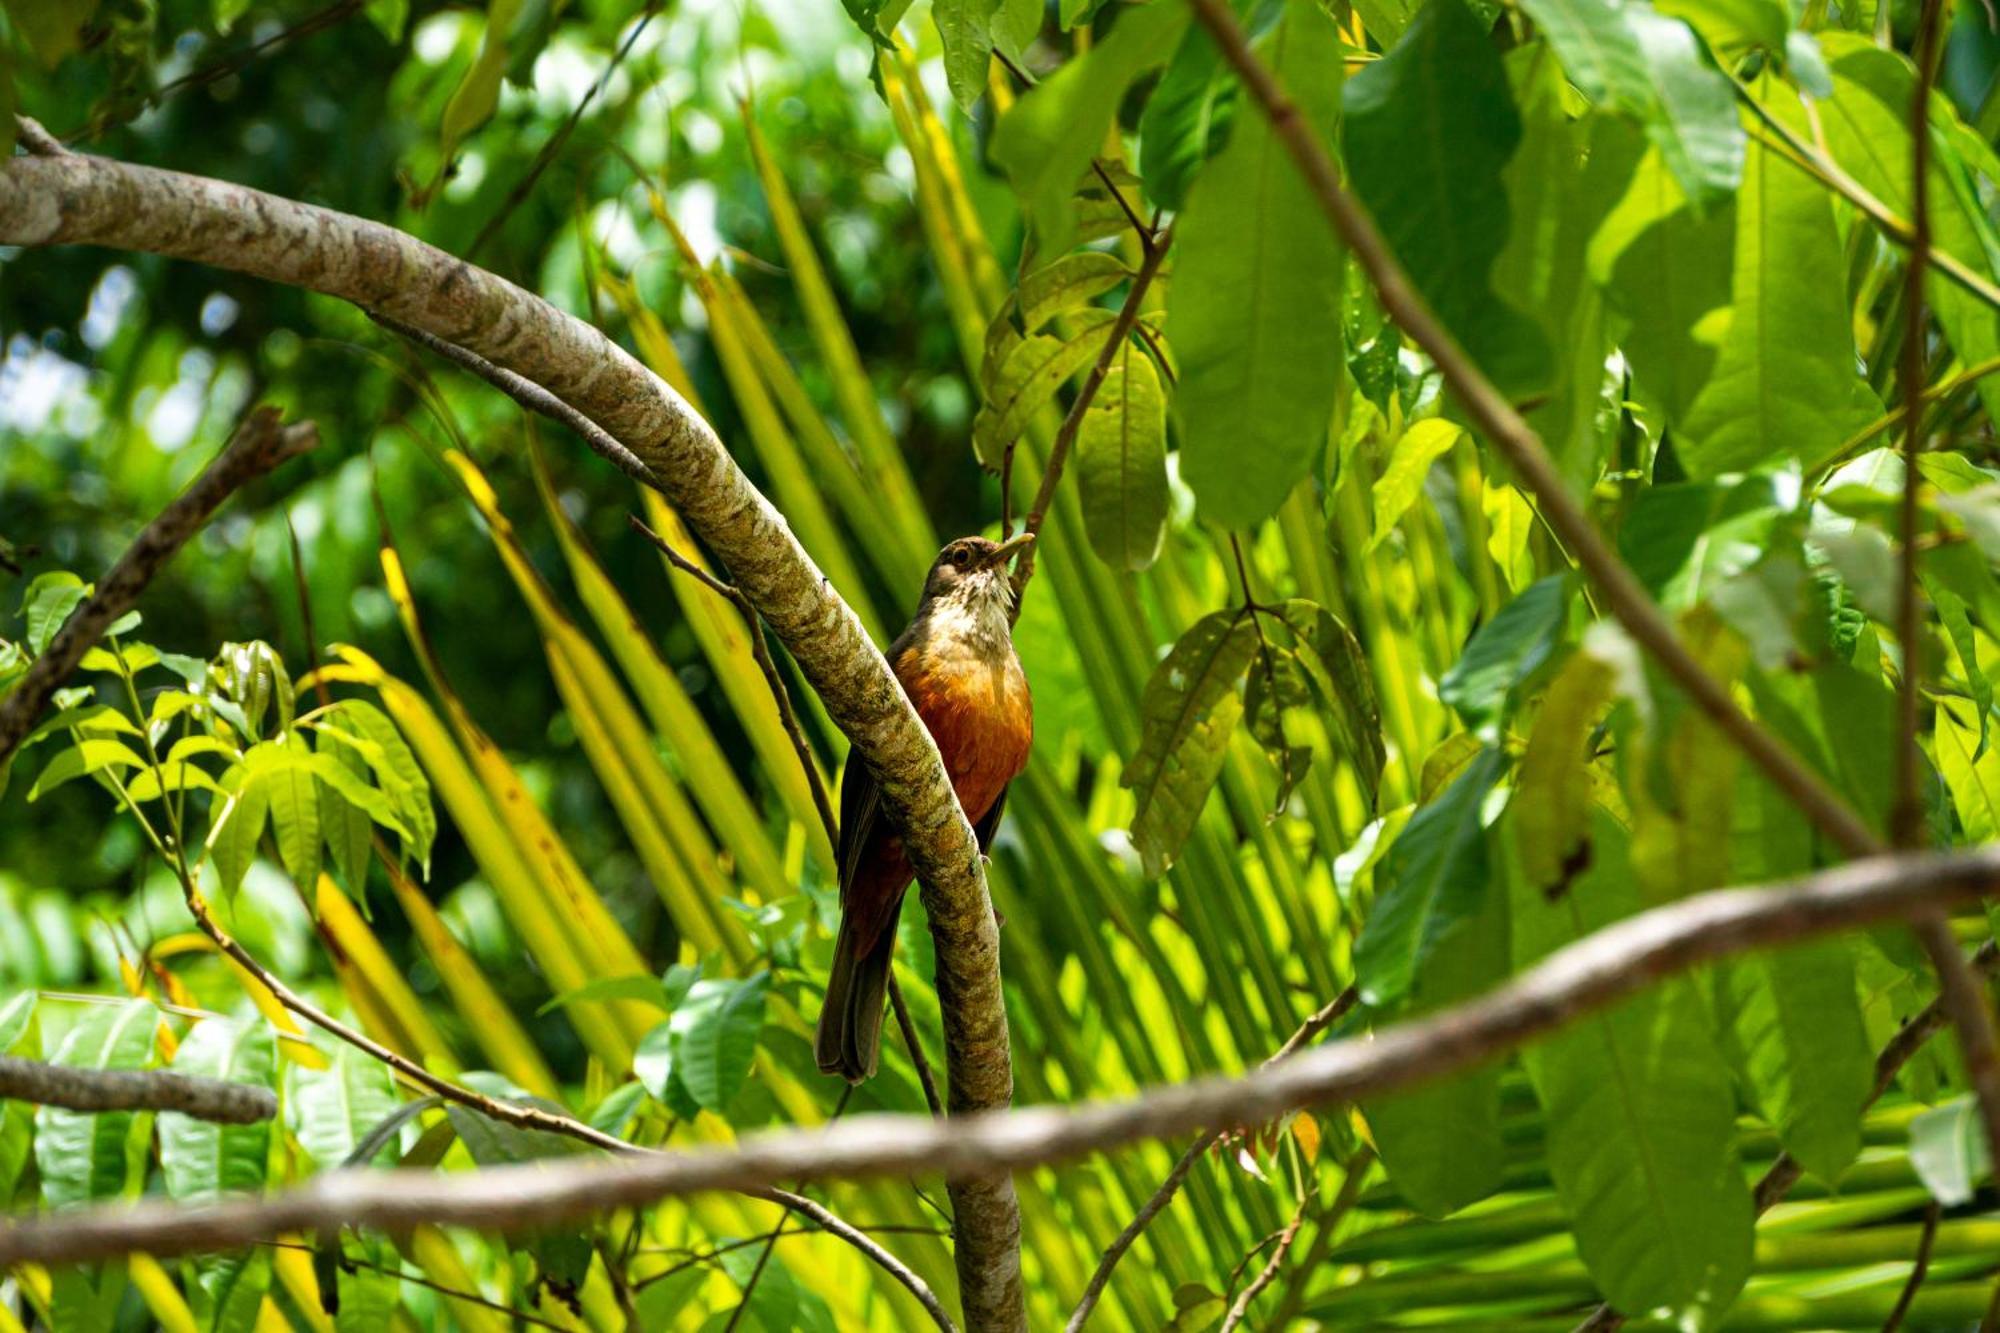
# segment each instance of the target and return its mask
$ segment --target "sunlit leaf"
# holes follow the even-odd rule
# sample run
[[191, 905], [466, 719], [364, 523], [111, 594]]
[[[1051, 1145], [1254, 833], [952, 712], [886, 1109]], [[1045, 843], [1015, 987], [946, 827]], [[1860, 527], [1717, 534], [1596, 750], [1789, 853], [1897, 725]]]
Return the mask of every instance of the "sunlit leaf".
[[1165, 455], [1166, 435], [1165, 405], [1157, 372], [1149, 356], [1128, 338], [1117, 354], [1080, 425], [1076, 443], [1077, 484], [1092, 548], [1109, 564], [1121, 570], [1141, 570], [1153, 564], [1164, 536], [1169, 500]]
[[1242, 707], [1235, 689], [1256, 650], [1257, 634], [1245, 615], [1223, 610], [1202, 618], [1185, 632], [1149, 678], [1139, 705], [1144, 727], [1139, 747], [1125, 771], [1123, 782], [1135, 792], [1138, 803], [1131, 832], [1150, 876], [1161, 874], [1173, 862], [1206, 801]]

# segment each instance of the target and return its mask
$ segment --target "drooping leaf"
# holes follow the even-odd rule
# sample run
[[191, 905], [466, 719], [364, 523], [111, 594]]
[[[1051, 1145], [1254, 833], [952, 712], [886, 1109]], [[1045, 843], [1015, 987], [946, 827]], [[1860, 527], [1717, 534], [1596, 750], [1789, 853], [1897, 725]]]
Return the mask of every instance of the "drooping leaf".
[[1455, 708], [1476, 728], [1498, 718], [1515, 688], [1547, 662], [1568, 618], [1570, 587], [1566, 576], [1554, 575], [1539, 581], [1504, 607], [1472, 637], [1460, 659], [1439, 683], [1439, 697]]
[[[1500, 1069], [1488, 1064], [1406, 1092], [1362, 1103], [1371, 1136], [1397, 1190], [1422, 1214], [1441, 1218], [1493, 1193], [1500, 1186], [1507, 1155], [1501, 1127]], [[1509, 970], [1508, 901], [1503, 892], [1487, 892], [1475, 918], [1443, 939], [1412, 991], [1410, 1013], [1421, 1014], [1473, 997], [1501, 981]]]
[[1346, 624], [1323, 607], [1306, 599], [1291, 599], [1278, 607], [1278, 614], [1306, 652], [1300, 656], [1324, 717], [1334, 729], [1334, 737], [1352, 766], [1365, 798], [1373, 806], [1386, 758], [1382, 732], [1382, 722], [1372, 674], [1364, 650]]
[[[1183, 427], [1181, 469], [1204, 516], [1223, 526], [1246, 529], [1271, 515], [1319, 458], [1342, 390], [1342, 251], [1293, 162], [1263, 115], [1239, 119], [1227, 147], [1196, 178], [1177, 229], [1177, 265], [1167, 328], [1183, 368], [1175, 398]], [[1307, 0], [1290, 0], [1284, 18], [1266, 44], [1262, 55], [1297, 97], [1305, 125], [1327, 142], [1338, 117], [1339, 44], [1329, 17]]]
[[88, 587], [75, 575], [66, 571], [55, 571], [37, 576], [28, 586], [22, 600], [22, 612], [26, 625], [25, 640], [31, 653], [40, 656], [71, 613], [89, 594]]
[[225, 895], [235, 895], [254, 860], [269, 808], [269, 789], [260, 775], [249, 775], [212, 825], [207, 844], [207, 851]]
[[1187, 29], [1141, 114], [1139, 170], [1149, 198], [1161, 206], [1178, 210], [1184, 206], [1189, 185], [1226, 137], [1233, 118], [1235, 88], [1207, 31], [1197, 23]]
[[1383, 859], [1376, 873], [1376, 895], [1354, 953], [1356, 982], [1364, 1002], [1378, 1008], [1394, 1005], [1409, 993], [1441, 946], [1481, 912], [1488, 892], [1489, 862], [1483, 817], [1487, 799], [1506, 765], [1503, 751], [1485, 748], [1433, 802], [1418, 809]]
[[1132, 833], [1149, 875], [1157, 876], [1171, 865], [1205, 803], [1242, 707], [1235, 688], [1256, 650], [1257, 633], [1244, 614], [1220, 610], [1202, 618], [1185, 632], [1150, 677], [1139, 702], [1143, 729], [1139, 746], [1122, 779], [1138, 798]]
[[47, 792], [76, 778], [103, 771], [142, 768], [147, 762], [125, 744], [114, 740], [83, 740], [72, 748], [60, 753], [45, 766], [28, 792], [28, 800], [34, 801]]
[[1541, 388], [1550, 374], [1550, 352], [1539, 329], [1522, 312], [1493, 296], [1489, 272], [1508, 240], [1510, 209], [1501, 173], [1521, 140], [1521, 126], [1500, 56], [1462, 0], [1431, 0], [1389, 53], [1357, 73], [1345, 86], [1344, 145], [1353, 185], [1422, 295], [1458, 341], [1502, 391], [1520, 397]]
[[[1728, 1072], [1712, 1041], [1708, 1015], [1690, 981], [1682, 977], [1666, 982], [1525, 1048], [1521, 1056], [1547, 1120], [1547, 1153], [1557, 1195], [1568, 1214], [1579, 1254], [1599, 1290], [1619, 1310], [1725, 1308], [1741, 1286], [1750, 1264], [1753, 1220], [1749, 1191], [1736, 1156], [1733, 1095]], [[1641, 901], [1620, 826], [1600, 811], [1593, 822], [1593, 864], [1553, 902], [1512, 873], [1512, 952], [1518, 969], [1640, 908]]]
[[[1690, 408], [1676, 449], [1689, 476], [1702, 480], [1781, 457], [1795, 458], [1808, 466], [1823, 461], [1880, 411], [1857, 373], [1844, 284], [1826, 278], [1844, 271], [1843, 253], [1826, 191], [1773, 148], [1751, 145], [1737, 202], [1733, 300], [1711, 379]], [[1805, 124], [1797, 96], [1766, 74], [1759, 95], [1781, 120]]]
[[382, 711], [367, 701], [352, 698], [339, 701], [334, 719], [319, 725], [322, 736], [337, 727], [343, 738], [364, 742], [356, 748], [374, 771], [376, 784], [388, 797], [402, 825], [411, 832], [402, 841], [403, 850], [427, 869], [437, 828], [436, 815], [432, 805], [430, 783], [397, 726]]
[[932, 11], [941, 41], [948, 86], [958, 106], [969, 112], [985, 91], [993, 44], [992, 23], [1000, 8], [998, 0], [934, 0]]
[[1051, 403], [1061, 386], [1096, 360], [1112, 330], [1114, 313], [1091, 307], [1075, 313], [1068, 335], [1034, 334], [1013, 344], [987, 391], [987, 400], [975, 420], [972, 438], [981, 463], [994, 472], [1001, 470], [1006, 448], [1023, 433], [1032, 417]]
[[1157, 372], [1149, 356], [1128, 338], [1117, 353], [1079, 428], [1076, 444], [1077, 483], [1092, 548], [1113, 568], [1136, 571], [1150, 567], [1158, 553], [1165, 530], [1169, 498], [1165, 453], [1166, 435], [1165, 404]]
[[[38, 1113], [34, 1149], [45, 1203], [54, 1208], [135, 1193], [141, 1182], [146, 1143], [139, 1135], [139, 1113], [128, 1111], [82, 1112], [46, 1106]], [[140, 1069], [150, 1063], [159, 1012], [149, 1001], [135, 1000], [120, 1005], [88, 1006], [51, 1057], [52, 1063], [93, 1070]]]

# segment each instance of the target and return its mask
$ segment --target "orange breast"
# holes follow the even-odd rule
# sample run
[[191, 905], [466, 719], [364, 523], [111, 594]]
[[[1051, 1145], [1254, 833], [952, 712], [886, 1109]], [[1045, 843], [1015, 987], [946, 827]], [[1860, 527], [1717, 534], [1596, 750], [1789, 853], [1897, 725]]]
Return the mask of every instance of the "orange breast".
[[1006, 786], [1025, 767], [1033, 736], [1032, 703], [1025, 676], [1011, 654], [996, 662], [956, 653], [947, 657], [907, 650], [894, 663], [896, 673], [939, 748], [957, 796], [969, 820], [976, 822], [989, 811]]

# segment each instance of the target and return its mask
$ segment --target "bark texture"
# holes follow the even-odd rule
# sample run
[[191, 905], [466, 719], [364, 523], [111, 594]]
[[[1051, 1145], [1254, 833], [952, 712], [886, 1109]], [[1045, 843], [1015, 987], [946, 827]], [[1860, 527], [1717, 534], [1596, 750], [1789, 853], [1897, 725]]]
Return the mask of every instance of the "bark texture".
[[1406, 1088], [1490, 1061], [1679, 973], [1726, 956], [1878, 921], [1911, 919], [2000, 890], [2000, 845], [1951, 855], [1881, 856], [1778, 885], [1703, 893], [1614, 923], [1558, 951], [1487, 994], [1425, 1016], [1306, 1050], [1236, 1078], [1211, 1077], [1154, 1088], [1122, 1101], [984, 1112], [961, 1119], [881, 1114], [848, 1117], [819, 1127], [748, 1135], [733, 1147], [492, 1168], [446, 1175], [418, 1170], [329, 1172], [277, 1195], [189, 1207], [162, 1200], [92, 1206], [23, 1221], [0, 1221], [0, 1269], [24, 1262], [83, 1262], [135, 1251], [167, 1256], [240, 1247], [290, 1231], [365, 1226], [400, 1234], [427, 1223], [510, 1231], [702, 1191], [766, 1189], [775, 1181], [844, 1179], [935, 1172], [952, 1179], [986, 1177], [1212, 1127], [1259, 1124], [1300, 1107], [1353, 1101]]
[[[707, 422], [671, 388], [598, 330], [507, 281], [388, 226], [227, 183], [83, 155], [13, 159], [0, 165], [0, 245], [91, 244], [200, 262], [335, 296], [460, 346], [541, 386], [594, 421], [638, 457], [789, 650], [862, 760], [876, 773], [890, 818], [903, 828], [936, 945], [937, 985], [945, 1026], [950, 1105], [955, 1112], [998, 1108], [1011, 1103], [1012, 1077], [999, 968], [999, 942], [976, 843], [949, 787], [936, 748], [857, 618], [807, 556], [776, 509], [750, 484]], [[967, 1327], [975, 1330], [1024, 1328], [1018, 1249], [1019, 1217], [1011, 1180], [1000, 1178], [955, 1185], [956, 1257]]]

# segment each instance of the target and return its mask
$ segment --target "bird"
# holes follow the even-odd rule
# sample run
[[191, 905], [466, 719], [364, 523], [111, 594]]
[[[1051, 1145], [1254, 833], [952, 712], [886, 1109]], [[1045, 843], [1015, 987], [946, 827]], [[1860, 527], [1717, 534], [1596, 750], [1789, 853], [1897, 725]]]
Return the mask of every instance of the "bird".
[[[1004, 543], [972, 535], [945, 544], [929, 570], [916, 614], [885, 653], [893, 672], [936, 743], [963, 812], [972, 825], [984, 854], [1000, 821], [1007, 786], [1025, 768], [1033, 737], [1032, 698], [1012, 641], [1014, 596], [1007, 564], [1035, 538], [1025, 531]], [[900, 836], [882, 815], [877, 780], [864, 763], [849, 760], [841, 783], [837, 854], [841, 916], [814, 1048], [819, 1069], [858, 1085], [877, 1070], [883, 1011], [902, 903], [914, 873]]]

